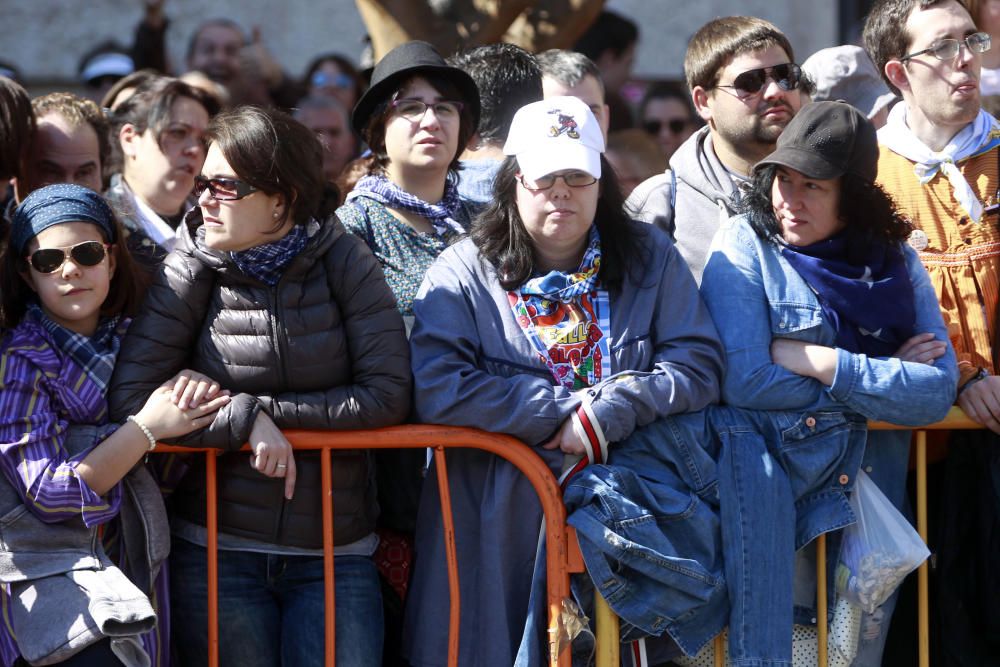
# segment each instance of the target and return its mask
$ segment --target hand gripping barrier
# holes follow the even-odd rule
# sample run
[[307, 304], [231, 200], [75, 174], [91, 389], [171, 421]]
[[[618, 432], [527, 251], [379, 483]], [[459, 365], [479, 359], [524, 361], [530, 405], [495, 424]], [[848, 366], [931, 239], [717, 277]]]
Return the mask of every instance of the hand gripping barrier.
[[[584, 571], [574, 531], [566, 525], [566, 515], [557, 481], [545, 463], [527, 446], [512, 437], [468, 428], [410, 425], [363, 431], [316, 431], [290, 430], [283, 433], [296, 450], [321, 450], [321, 479], [324, 496], [331, 496], [331, 469], [330, 450], [365, 449], [432, 448], [438, 477], [449, 574], [450, 599], [448, 665], [454, 667], [458, 664], [460, 606], [454, 524], [452, 519], [445, 450], [453, 448], [473, 448], [490, 452], [511, 462], [529, 479], [538, 495], [544, 512], [547, 544], [547, 602], [549, 611], [550, 667], [571, 667], [569, 643], [559, 649], [559, 638], [563, 635], [560, 618], [563, 599], [569, 596], [569, 573]], [[203, 452], [206, 458], [208, 582], [208, 635], [210, 667], [218, 667], [218, 580], [216, 456], [220, 450], [200, 450], [177, 446], [159, 445], [155, 451], [184, 453]], [[322, 514], [324, 540], [325, 630], [326, 634], [325, 665], [331, 667], [335, 664], [333, 517], [332, 503], [324, 503]]]

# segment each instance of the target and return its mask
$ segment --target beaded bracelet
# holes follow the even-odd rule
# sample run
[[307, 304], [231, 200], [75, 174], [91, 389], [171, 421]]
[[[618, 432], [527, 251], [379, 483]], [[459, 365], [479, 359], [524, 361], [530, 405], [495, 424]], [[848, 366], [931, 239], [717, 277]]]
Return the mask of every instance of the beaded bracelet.
[[150, 444], [147, 451], [153, 451], [157, 444], [157, 442], [151, 431], [136, 417], [133, 415], [127, 416], [127, 421], [134, 423], [141, 430], [148, 440]]
[[981, 366], [978, 370], [977, 374], [960, 386], [956, 394], [960, 396], [968, 387], [990, 376], [989, 375], [986, 369]]

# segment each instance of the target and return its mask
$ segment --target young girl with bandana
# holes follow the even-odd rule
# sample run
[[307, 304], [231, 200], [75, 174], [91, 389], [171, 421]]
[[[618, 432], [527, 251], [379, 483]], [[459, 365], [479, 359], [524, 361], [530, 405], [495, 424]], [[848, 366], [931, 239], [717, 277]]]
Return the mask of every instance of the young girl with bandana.
[[175, 403], [174, 381], [163, 384], [124, 424], [110, 422], [106, 394], [122, 337], [140, 297], [142, 280], [121, 241], [121, 227], [107, 203], [93, 190], [64, 183], [33, 191], [16, 210], [2, 261], [2, 325], [8, 329], [0, 346], [0, 508], [5, 528], [0, 555], [0, 602], [4, 621], [0, 628], [0, 664], [108, 665], [169, 664], [165, 577], [159, 576], [170, 536], [158, 487], [140, 462], [160, 439], [184, 435], [207, 424], [230, 397], [217, 386], [186, 375], [206, 399], [198, 408], [182, 409]]
[[[530, 445], [558, 476], [568, 455], [571, 474], [581, 465], [606, 461], [608, 447], [661, 416], [703, 408], [717, 399], [723, 360], [717, 336], [688, 268], [664, 234], [624, 216], [620, 189], [605, 159], [602, 131], [589, 108], [575, 97], [556, 97], [522, 107], [513, 119], [491, 204], [474, 225], [469, 238], [449, 247], [428, 271], [414, 304], [415, 322], [411, 340], [416, 415], [421, 422], [474, 427], [511, 435]], [[462, 608], [459, 663], [503, 667], [514, 664], [526, 627], [542, 511], [534, 489], [512, 465], [487, 453], [472, 450], [448, 453]], [[408, 603], [404, 640], [411, 665], [437, 665], [447, 653], [449, 598], [437, 485], [429, 478], [422, 495], [417, 527], [417, 560]], [[560, 130], [575, 122], [574, 133]]]

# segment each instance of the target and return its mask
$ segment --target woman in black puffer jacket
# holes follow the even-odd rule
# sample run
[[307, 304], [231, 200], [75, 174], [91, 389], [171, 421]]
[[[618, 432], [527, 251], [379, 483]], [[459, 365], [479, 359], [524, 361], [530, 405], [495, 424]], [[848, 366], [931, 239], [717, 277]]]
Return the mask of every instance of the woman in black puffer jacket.
[[[199, 206], [186, 215], [175, 249], [165, 260], [122, 346], [109, 395], [114, 419], [134, 413], [158, 385], [186, 367], [202, 372], [176, 400], [197, 403], [214, 380], [233, 397], [209, 427], [181, 440], [180, 444], [225, 450], [219, 461], [219, 648], [221, 665], [312, 664], [323, 651], [323, 583], [320, 473], [317, 453], [294, 453], [279, 429], [367, 429], [401, 423], [408, 414], [411, 379], [403, 324], [377, 262], [362, 241], [345, 231], [325, 199], [320, 144], [308, 130], [281, 112], [244, 107], [217, 117], [208, 130], [212, 142], [196, 190]], [[336, 561], [336, 621], [338, 665], [380, 665], [381, 659], [381, 609], [377, 573], [370, 557], [377, 543], [372, 531], [377, 510], [368, 456], [361, 452], [337, 452], [333, 459]], [[204, 664], [207, 655], [205, 589], [204, 469], [197, 456], [173, 495], [173, 546], [171, 568], [174, 631], [181, 665]], [[235, 452], [249, 441], [254, 454]]]

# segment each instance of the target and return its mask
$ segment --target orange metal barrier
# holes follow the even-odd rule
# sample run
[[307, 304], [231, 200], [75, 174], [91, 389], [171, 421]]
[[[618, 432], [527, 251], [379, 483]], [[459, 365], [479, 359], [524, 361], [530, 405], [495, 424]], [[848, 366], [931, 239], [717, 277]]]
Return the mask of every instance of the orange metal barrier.
[[[454, 525], [452, 520], [445, 451], [451, 448], [473, 448], [490, 452], [511, 462], [529, 479], [538, 495], [544, 512], [547, 544], [547, 602], [549, 611], [550, 667], [570, 667], [569, 643], [560, 650], [562, 600], [569, 596], [569, 573], [584, 571], [574, 531], [566, 525], [566, 514], [557, 480], [539, 456], [527, 446], [512, 437], [468, 428], [410, 425], [366, 431], [313, 431], [291, 430], [283, 432], [296, 450], [321, 450], [321, 487], [325, 496], [331, 495], [331, 464], [329, 451], [336, 449], [379, 449], [430, 448], [434, 450], [443, 515], [451, 597], [448, 666], [457, 666], [458, 654], [460, 606]], [[216, 457], [218, 450], [201, 450], [160, 444], [155, 451], [181, 453], [204, 452], [206, 459], [208, 558], [209, 666], [218, 666], [218, 579]], [[324, 503], [322, 510], [324, 539], [326, 667], [334, 666], [335, 627], [333, 534], [333, 511], [331, 503]]]

